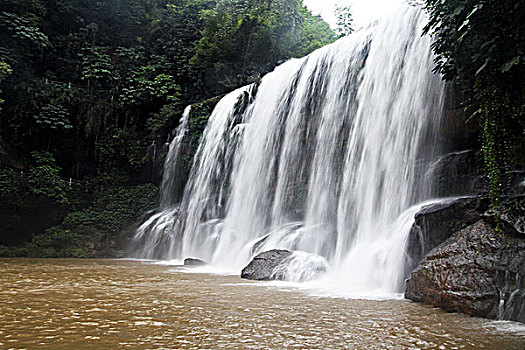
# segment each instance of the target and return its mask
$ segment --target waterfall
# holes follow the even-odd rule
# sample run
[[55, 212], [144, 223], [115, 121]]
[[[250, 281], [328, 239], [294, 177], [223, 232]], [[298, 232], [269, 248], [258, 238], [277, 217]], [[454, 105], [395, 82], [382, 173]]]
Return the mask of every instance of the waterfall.
[[163, 176], [161, 186], [161, 195], [160, 204], [161, 208], [165, 208], [177, 202], [177, 196], [180, 192], [181, 183], [182, 171], [179, 158], [182, 150], [185, 139], [188, 133], [189, 116], [191, 111], [191, 105], [186, 107], [180, 120], [179, 125], [175, 130], [175, 135], [169, 147], [168, 152], [163, 169]]
[[176, 219], [170, 221], [169, 238], [161, 243], [166, 247], [155, 257], [170, 258], [196, 257], [223, 268], [238, 271], [258, 252], [274, 248], [289, 249], [321, 256], [332, 266], [333, 274], [346, 285], [359, 286], [366, 289], [397, 290], [402, 279], [404, 246], [415, 212], [432, 194], [432, 185], [424, 175], [429, 164], [436, 160], [439, 128], [445, 88], [439, 76], [432, 73], [433, 63], [430, 38], [420, 36], [427, 19], [419, 9], [405, 5], [389, 18], [356, 32], [301, 59], [292, 59], [265, 76], [260, 83], [236, 90], [223, 98], [212, 113], [197, 152]]
[[134, 256], [141, 258], [148, 258], [156, 256], [165, 256], [170, 253], [171, 241], [171, 231], [178, 218], [179, 209], [178, 200], [181, 192], [183, 171], [181, 165], [180, 158], [183, 147], [189, 128], [189, 118], [191, 110], [191, 106], [187, 106], [185, 109], [177, 127], [174, 132], [174, 137], [170, 144], [164, 165], [161, 187], [161, 195], [159, 212], [152, 215], [143, 223], [139, 226], [132, 240], [131, 248]]

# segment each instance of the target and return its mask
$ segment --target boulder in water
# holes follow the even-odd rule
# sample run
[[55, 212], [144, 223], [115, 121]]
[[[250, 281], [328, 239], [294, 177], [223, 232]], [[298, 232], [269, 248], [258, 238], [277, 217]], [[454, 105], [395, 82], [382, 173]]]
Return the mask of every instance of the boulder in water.
[[405, 298], [439, 307], [450, 312], [459, 312], [474, 316], [503, 319], [525, 322], [525, 240], [522, 234], [515, 230], [512, 225], [491, 225], [491, 221], [484, 218], [458, 232], [427, 254], [416, 270], [412, 272], [406, 283]]
[[184, 261], [184, 265], [187, 266], [203, 266], [208, 264], [204, 261], [196, 258], [186, 258]]
[[301, 252], [295, 252], [284, 250], [275, 249], [258, 254], [242, 271], [241, 278], [256, 280], [282, 280], [299, 282], [317, 278], [319, 275], [327, 271], [328, 265], [325, 259], [317, 255]]
[[249, 279], [254, 280], [270, 280], [276, 278], [272, 278], [274, 269], [282, 263], [286, 258], [290, 257], [293, 253], [287, 250], [274, 249], [269, 251], [263, 252], [254, 257], [252, 261], [242, 270], [241, 274], [241, 278]]

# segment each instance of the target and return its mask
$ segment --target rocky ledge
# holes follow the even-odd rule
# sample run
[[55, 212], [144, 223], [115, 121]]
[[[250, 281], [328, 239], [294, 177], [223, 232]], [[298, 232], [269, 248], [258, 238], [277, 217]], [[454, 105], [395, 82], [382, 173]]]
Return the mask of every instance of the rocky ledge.
[[[525, 237], [514, 226], [502, 220], [482, 214], [475, 222], [456, 232], [452, 231], [447, 239], [429, 252], [414, 271], [410, 275], [406, 283], [405, 298], [439, 307], [450, 312], [461, 312], [468, 315], [525, 322]], [[431, 230], [425, 235], [431, 235]]]
[[452, 236], [454, 233], [479, 220], [483, 214], [488, 210], [490, 201], [487, 197], [464, 197], [449, 200], [425, 206], [415, 215], [415, 221], [409, 233], [406, 252], [407, 252], [407, 271], [405, 275], [414, 270], [427, 253]]

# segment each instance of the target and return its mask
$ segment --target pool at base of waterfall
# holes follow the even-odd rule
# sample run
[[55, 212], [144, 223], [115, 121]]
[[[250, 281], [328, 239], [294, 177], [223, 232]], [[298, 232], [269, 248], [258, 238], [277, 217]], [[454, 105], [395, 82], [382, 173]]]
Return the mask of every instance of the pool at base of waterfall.
[[316, 296], [304, 290], [267, 283], [242, 280], [237, 276], [203, 273], [193, 267], [171, 266], [150, 261], [116, 260], [28, 259], [0, 259], [0, 348], [5, 349], [208, 349], [474, 349], [525, 349], [525, 325], [511, 322], [498, 322], [458, 315], [399, 299], [371, 300]]

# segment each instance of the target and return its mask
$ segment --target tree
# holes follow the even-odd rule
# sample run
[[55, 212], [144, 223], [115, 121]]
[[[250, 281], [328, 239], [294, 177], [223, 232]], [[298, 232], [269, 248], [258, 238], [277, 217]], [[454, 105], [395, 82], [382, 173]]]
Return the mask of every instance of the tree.
[[[322, 21], [304, 8], [300, 0], [267, 0], [263, 1], [247, 0], [219, 0], [215, 7], [201, 11], [201, 17], [204, 23], [204, 29], [202, 37], [196, 45], [196, 52], [189, 63], [203, 74], [202, 78], [205, 91], [209, 91], [213, 94], [223, 93], [235, 87], [255, 81], [258, 77], [272, 69], [278, 61], [292, 57], [303, 56], [312, 51], [307, 51], [332, 42], [335, 38], [334, 34], [328, 26], [313, 25]], [[314, 42], [322, 43], [320, 45], [307, 45]], [[300, 41], [307, 38], [306, 42]]]
[[349, 35], [354, 31], [353, 26], [353, 18], [351, 12], [351, 6], [340, 6], [336, 5], [335, 13], [337, 21], [336, 23], [337, 27], [336, 29], [336, 33], [339, 37], [343, 37]]

